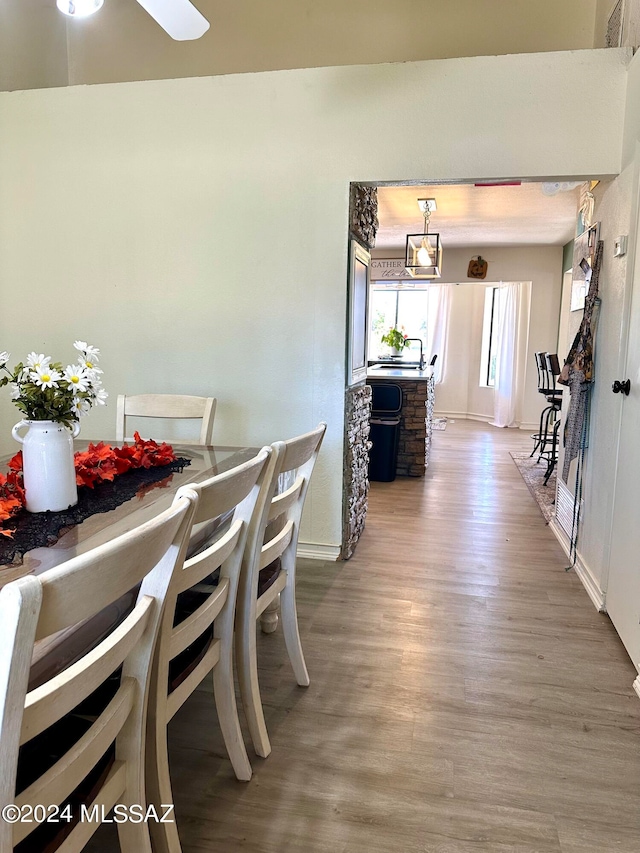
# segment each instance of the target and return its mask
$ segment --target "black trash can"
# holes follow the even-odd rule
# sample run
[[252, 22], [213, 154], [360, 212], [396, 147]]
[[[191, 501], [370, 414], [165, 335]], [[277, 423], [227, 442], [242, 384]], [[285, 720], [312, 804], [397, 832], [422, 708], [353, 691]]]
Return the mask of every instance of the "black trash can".
[[369, 468], [369, 477], [370, 481], [387, 482], [394, 481], [396, 477], [400, 424], [400, 413], [402, 406], [402, 391], [399, 385], [391, 383], [372, 384], [372, 412], [370, 422], [370, 433], [369, 437], [372, 444], [370, 451]]

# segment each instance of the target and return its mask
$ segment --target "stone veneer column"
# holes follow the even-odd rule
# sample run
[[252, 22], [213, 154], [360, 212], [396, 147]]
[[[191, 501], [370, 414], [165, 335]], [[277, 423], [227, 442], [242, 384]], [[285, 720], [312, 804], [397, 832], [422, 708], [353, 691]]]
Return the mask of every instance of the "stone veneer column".
[[368, 476], [369, 450], [369, 425], [372, 391], [369, 385], [346, 389], [345, 412], [345, 431], [343, 477], [343, 530], [341, 558], [345, 560], [351, 558], [364, 527], [368, 504], [369, 481]]
[[397, 471], [398, 476], [408, 476], [421, 477], [425, 475], [425, 449], [427, 436], [426, 427], [427, 382], [421, 381], [403, 380], [398, 383], [402, 389], [403, 401], [401, 416]]

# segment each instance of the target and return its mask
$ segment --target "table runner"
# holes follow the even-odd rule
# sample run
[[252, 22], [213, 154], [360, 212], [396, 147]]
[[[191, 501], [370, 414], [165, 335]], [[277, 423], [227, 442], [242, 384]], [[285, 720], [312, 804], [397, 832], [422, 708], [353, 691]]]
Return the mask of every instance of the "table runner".
[[112, 481], [104, 481], [94, 488], [82, 487], [78, 489], [78, 502], [75, 506], [61, 512], [30, 513], [23, 509], [11, 519], [11, 524], [15, 529], [12, 538], [0, 537], [0, 566], [18, 565], [23, 555], [33, 548], [51, 546], [68, 530], [95, 514], [109, 512], [139, 494], [143, 494], [152, 488], [166, 488], [170, 485], [174, 472], [180, 472], [192, 462], [186, 458], [178, 458], [168, 464], [157, 467], [132, 469], [118, 476]]

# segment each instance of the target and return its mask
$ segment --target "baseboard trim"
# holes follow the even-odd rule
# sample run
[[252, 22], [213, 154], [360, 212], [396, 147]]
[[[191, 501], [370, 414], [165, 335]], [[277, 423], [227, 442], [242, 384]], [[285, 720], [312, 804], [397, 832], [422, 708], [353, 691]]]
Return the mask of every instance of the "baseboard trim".
[[[575, 570], [585, 589], [596, 609], [600, 612], [606, 612], [605, 597], [603, 593], [600, 589], [597, 581], [592, 572], [585, 563], [578, 552], [576, 557]], [[553, 532], [566, 555], [571, 559], [571, 548], [569, 539], [554, 518], [549, 524], [549, 527]]]
[[434, 417], [443, 417], [464, 420], [473, 420], [477, 421], [488, 422], [492, 419], [492, 415], [483, 415], [466, 412], [458, 412], [434, 411]]
[[[479, 422], [490, 423], [493, 419], [493, 415], [488, 415], [476, 413], [462, 412], [434, 411], [434, 417], [449, 418], [463, 420], [470, 420]], [[521, 430], [531, 432], [538, 429], [538, 421], [534, 423], [519, 423], [517, 427]]]
[[330, 561], [338, 561], [341, 550], [339, 546], [299, 542], [297, 548], [297, 556], [303, 558], [315, 560]]

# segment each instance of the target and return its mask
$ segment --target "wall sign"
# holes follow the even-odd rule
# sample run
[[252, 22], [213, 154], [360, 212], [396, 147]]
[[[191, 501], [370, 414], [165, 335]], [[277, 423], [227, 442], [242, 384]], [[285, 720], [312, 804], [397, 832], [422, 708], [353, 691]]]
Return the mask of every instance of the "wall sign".
[[409, 277], [406, 271], [404, 258], [391, 258], [389, 259], [371, 258], [370, 277], [371, 281], [392, 280], [399, 280], [408, 279]]

